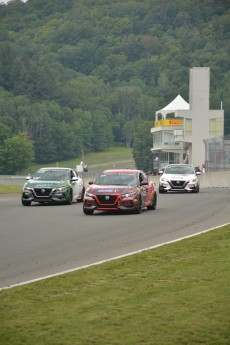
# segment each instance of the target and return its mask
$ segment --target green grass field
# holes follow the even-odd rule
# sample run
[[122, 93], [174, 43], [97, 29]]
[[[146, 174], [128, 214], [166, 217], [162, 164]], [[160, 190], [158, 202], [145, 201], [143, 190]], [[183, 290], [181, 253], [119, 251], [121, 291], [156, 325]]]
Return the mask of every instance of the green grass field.
[[201, 235], [134, 255], [77, 271], [60, 276], [1, 291], [0, 340], [1, 345], [137, 345], [230, 345], [230, 225]]
[[20, 185], [6, 185], [0, 184], [0, 194], [14, 194], [21, 193], [22, 191], [22, 186]]
[[[80, 156], [70, 160], [53, 163], [43, 164], [33, 164], [26, 170], [26, 174], [33, 173], [38, 169], [42, 167], [49, 166], [60, 166], [74, 168], [83, 160], [88, 166], [93, 166], [90, 171], [99, 170], [95, 165], [100, 164], [104, 164], [108, 163], [107, 167], [111, 169], [114, 165], [114, 161], [115, 162], [130, 160], [134, 164], [132, 153], [132, 149], [124, 147], [113, 147], [103, 152], [92, 152], [84, 154], [84, 157]], [[125, 163], [121, 163], [122, 166]]]

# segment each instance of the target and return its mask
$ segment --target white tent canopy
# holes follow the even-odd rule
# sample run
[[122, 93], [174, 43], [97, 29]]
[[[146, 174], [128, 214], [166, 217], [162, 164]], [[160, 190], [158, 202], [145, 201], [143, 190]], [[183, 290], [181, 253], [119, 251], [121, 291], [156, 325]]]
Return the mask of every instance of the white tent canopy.
[[179, 94], [174, 100], [165, 107], [157, 111], [156, 112], [156, 120], [158, 120], [158, 115], [162, 114], [162, 117], [165, 118], [167, 114], [172, 113], [178, 110], [189, 110], [190, 108], [190, 106]]

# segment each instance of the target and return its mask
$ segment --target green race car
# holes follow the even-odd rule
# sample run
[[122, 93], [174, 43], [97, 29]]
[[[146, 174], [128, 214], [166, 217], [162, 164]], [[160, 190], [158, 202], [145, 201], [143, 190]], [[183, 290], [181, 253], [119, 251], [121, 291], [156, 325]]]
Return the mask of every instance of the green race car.
[[27, 177], [28, 181], [24, 184], [23, 188], [21, 201], [23, 206], [30, 206], [32, 202], [45, 203], [72, 204], [73, 201], [83, 201], [85, 190], [84, 181], [73, 169], [69, 168], [63, 168], [51, 167], [49, 168], [42, 168], [37, 171], [32, 177]]

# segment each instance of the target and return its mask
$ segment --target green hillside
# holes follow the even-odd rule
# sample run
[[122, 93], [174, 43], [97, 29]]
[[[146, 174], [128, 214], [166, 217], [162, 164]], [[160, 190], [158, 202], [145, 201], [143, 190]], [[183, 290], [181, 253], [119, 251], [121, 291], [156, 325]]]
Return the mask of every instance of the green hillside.
[[219, 109], [222, 102], [225, 113], [225, 134], [230, 133], [230, 61], [229, 57], [230, 45], [230, 7], [228, 1], [220, 0], [179, 0], [175, 1], [165, 0], [99, 0], [29, 0], [25, 3], [18, 0], [12, 0], [6, 5], [0, 4], [0, 174], [13, 173], [28, 167], [32, 161], [43, 164], [70, 160], [84, 152], [102, 152], [118, 143], [128, 148], [133, 146], [136, 135], [141, 125], [146, 124], [146, 135], [148, 135], [154, 119], [154, 112], [167, 104], [179, 94], [188, 102], [189, 94], [189, 68], [210, 66], [211, 74], [210, 108]]

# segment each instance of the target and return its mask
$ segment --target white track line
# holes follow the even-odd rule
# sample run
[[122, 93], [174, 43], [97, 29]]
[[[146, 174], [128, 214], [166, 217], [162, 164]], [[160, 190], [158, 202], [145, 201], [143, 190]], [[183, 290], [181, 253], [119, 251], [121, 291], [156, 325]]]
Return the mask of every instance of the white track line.
[[45, 276], [16, 284], [15, 284], [5, 287], [0, 288], [0, 291], [4, 289], [9, 289], [15, 287], [24, 285], [43, 280], [62, 275], [76, 271], [98, 265], [108, 262], [126, 257], [146, 251], [154, 249], [160, 247], [164, 245], [170, 244], [181, 241], [182, 240], [196, 236], [216, 229], [219, 228], [229, 225], [230, 223], [227, 223], [222, 225], [198, 232], [194, 234], [179, 238], [171, 241], [165, 242], [160, 244], [145, 248], [125, 254], [100, 261], [91, 264], [85, 265], [71, 269], [57, 273]]

